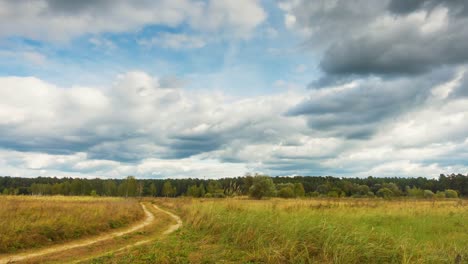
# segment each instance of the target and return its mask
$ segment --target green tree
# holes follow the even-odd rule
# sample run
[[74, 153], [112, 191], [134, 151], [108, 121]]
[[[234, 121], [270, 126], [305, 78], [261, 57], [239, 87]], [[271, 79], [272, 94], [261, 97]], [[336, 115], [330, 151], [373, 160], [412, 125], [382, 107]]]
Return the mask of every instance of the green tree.
[[122, 183], [124, 187], [123, 189], [125, 193], [124, 196], [127, 197], [132, 196], [130, 197], [135, 197], [138, 193], [138, 186], [136, 178], [133, 176], [128, 176], [124, 182]]
[[305, 196], [305, 192], [304, 187], [302, 183], [295, 183], [294, 186], [294, 192], [296, 197], [303, 197]]
[[197, 185], [193, 185], [189, 187], [187, 191], [187, 196], [196, 197], [201, 197], [200, 190], [200, 189]]
[[112, 180], [106, 180], [103, 185], [104, 193], [104, 195], [109, 196], [113, 196], [117, 195], [117, 187], [114, 181]]
[[390, 190], [393, 194], [392, 196], [401, 196], [402, 194], [402, 193], [399, 187], [395, 183], [391, 182], [389, 183], [385, 183], [381, 186], [384, 188], [386, 188]]
[[157, 188], [154, 182], [153, 181], [150, 185], [150, 195], [154, 197], [155, 196], [157, 195]]
[[173, 187], [170, 181], [166, 181], [163, 186], [162, 192], [163, 196], [169, 197], [170, 196], [174, 196], [176, 194], [176, 190], [175, 187]]
[[261, 199], [263, 197], [267, 197], [276, 195], [275, 194], [275, 186], [272, 180], [269, 176], [257, 175], [253, 178], [253, 183], [249, 191], [250, 197], [257, 199]]

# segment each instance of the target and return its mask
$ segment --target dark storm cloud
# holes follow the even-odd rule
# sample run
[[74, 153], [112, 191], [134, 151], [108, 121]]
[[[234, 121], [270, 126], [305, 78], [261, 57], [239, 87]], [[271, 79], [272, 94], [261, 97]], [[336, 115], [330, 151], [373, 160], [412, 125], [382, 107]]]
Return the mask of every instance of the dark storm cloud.
[[392, 12], [398, 14], [408, 14], [422, 9], [431, 10], [439, 6], [443, 6], [448, 7], [451, 12], [456, 15], [468, 15], [468, 2], [465, 0], [391, 0], [387, 8]]
[[104, 9], [111, 7], [115, 1], [109, 0], [81, 0], [77, 1], [55, 0], [48, 0], [46, 1], [48, 8], [48, 13], [69, 14], [74, 14], [86, 11], [90, 11], [101, 12], [106, 10]]
[[206, 134], [196, 135], [181, 135], [173, 137], [170, 144], [170, 153], [167, 154], [169, 158], [184, 158], [188, 157], [202, 153], [212, 151], [220, 148], [224, 141], [220, 135], [209, 133]]
[[424, 0], [392, 0], [389, 4], [389, 10], [396, 13], [401, 14], [407, 14], [412, 12], [422, 7], [424, 3], [425, 3], [430, 1]]
[[461, 26], [456, 34], [447, 34], [443, 36], [423, 35], [414, 27], [407, 27], [392, 35], [370, 35], [333, 44], [325, 53], [323, 59], [320, 64], [321, 69], [326, 73], [333, 76], [354, 74], [357, 75], [367, 75], [371, 74], [382, 75], [412, 75], [424, 73], [443, 65], [447, 65], [465, 63], [468, 59], [468, 52], [466, 49], [466, 43], [468, 43], [468, 29]]
[[325, 1], [302, 1], [286, 12], [294, 17], [294, 27], [304, 32], [309, 32], [309, 36], [304, 45], [314, 52], [320, 52], [321, 58], [319, 65], [324, 74], [322, 78], [313, 82], [311, 86], [318, 87], [334, 83], [340, 83], [342, 79], [373, 75], [388, 77], [415, 75], [426, 73], [445, 65], [458, 65], [468, 62], [468, 52], [465, 47], [468, 42], [468, 1], [462, 0], [447, 1], [425, 0], [361, 1], [338, 1], [333, 2]]
[[459, 85], [456, 87], [454, 89], [449, 95], [451, 99], [455, 99], [459, 98], [468, 97], [468, 74], [466, 71], [461, 78], [460, 81]]
[[286, 114], [290, 116], [306, 116], [309, 126], [313, 129], [337, 136], [356, 139], [365, 139], [371, 137], [379, 128], [379, 123], [400, 115], [423, 104], [431, 94], [431, 89], [435, 86], [453, 78], [453, 72], [450, 70], [442, 70], [438, 72], [416, 78], [412, 77], [392, 80], [373, 79], [369, 79], [356, 84], [356, 86], [327, 93], [328, 94], [315, 96], [314, 92], [310, 97], [289, 110]]

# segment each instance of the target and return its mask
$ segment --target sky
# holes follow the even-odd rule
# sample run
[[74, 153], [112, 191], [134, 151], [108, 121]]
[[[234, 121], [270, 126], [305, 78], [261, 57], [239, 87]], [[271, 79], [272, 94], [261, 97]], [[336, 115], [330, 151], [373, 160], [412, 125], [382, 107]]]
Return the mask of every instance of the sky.
[[141, 178], [214, 178], [242, 176], [246, 173], [262, 173], [270, 175], [330, 175], [342, 177], [437, 177], [442, 173], [468, 173], [468, 2], [464, 0], [278, 0], [137, 0], [133, 1], [117, 0], [0, 0], [0, 175], [31, 177], [39, 176], [121, 178], [131, 175]]

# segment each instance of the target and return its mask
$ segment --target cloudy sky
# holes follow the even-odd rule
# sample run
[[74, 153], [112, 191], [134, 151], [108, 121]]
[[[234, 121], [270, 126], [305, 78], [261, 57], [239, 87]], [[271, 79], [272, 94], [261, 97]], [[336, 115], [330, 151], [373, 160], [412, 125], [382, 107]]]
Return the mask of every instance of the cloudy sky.
[[117, 178], [134, 175], [140, 178], [223, 177], [239, 176], [251, 171], [274, 175], [399, 176], [436, 178], [440, 173], [468, 173], [468, 2], [464, 0], [322, 0], [162, 0], [158, 1], [92, 0], [75, 1], [55, 0], [0, 0], [0, 175], [21, 176], [57, 176]]

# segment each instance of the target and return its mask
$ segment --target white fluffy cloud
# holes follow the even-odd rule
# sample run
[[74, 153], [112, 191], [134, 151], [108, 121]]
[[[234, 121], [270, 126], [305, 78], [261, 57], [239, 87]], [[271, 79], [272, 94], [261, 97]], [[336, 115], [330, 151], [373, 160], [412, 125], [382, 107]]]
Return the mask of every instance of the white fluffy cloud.
[[[348, 139], [334, 132], [334, 126], [317, 129], [308, 124], [309, 117], [285, 115], [289, 110], [304, 101], [304, 94], [288, 91], [281, 94], [248, 98], [233, 98], [221, 93], [197, 93], [180, 89], [162, 87], [159, 79], [142, 72], [131, 72], [118, 76], [114, 84], [106, 88], [78, 87], [61, 88], [33, 77], [4, 77], [0, 78], [0, 162], [1, 174], [32, 176], [40, 175], [121, 177], [132, 174], [142, 177], [215, 177], [237, 176], [249, 171], [258, 171], [274, 174], [325, 174], [360, 176], [374, 175], [419, 176], [435, 176], [442, 172], [466, 169], [468, 133], [468, 98], [450, 96], [466, 89], [462, 70], [460, 75], [432, 87], [430, 91], [440, 90], [442, 86], [451, 88], [443, 98], [432, 92], [423, 102], [403, 113], [399, 113], [390, 119], [380, 120], [375, 133], [369, 138]], [[309, 95], [329, 102], [316, 105], [318, 116], [328, 111], [332, 101], [327, 97], [339, 91], [356, 89], [356, 83], [350, 83], [331, 90], [318, 90]]]
[[185, 23], [195, 30], [205, 32], [215, 32], [228, 31], [231, 35], [239, 37], [247, 37], [251, 31], [266, 19], [266, 14], [258, 0], [217, 0], [199, 1], [191, 0], [125, 1], [121, 0], [115, 1], [100, 0], [96, 1], [18, 0], [20, 1], [0, 1], [0, 36], [24, 36], [29, 38], [41, 40], [64, 41], [85, 34], [97, 34], [105, 32], [117, 33], [121, 32], [136, 31], [147, 25], [163, 25], [171, 27], [175, 27]]

